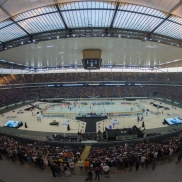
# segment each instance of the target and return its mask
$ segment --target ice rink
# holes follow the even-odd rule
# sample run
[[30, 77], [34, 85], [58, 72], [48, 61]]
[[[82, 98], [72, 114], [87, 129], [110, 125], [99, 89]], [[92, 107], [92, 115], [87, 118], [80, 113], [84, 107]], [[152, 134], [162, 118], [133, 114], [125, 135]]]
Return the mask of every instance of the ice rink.
[[62, 115], [68, 114], [67, 115], [89, 114], [93, 113], [97, 114], [118, 113], [132, 113], [134, 114], [142, 112], [145, 107], [142, 103], [134, 101], [132, 102], [114, 101], [115, 102], [103, 101], [102, 102], [96, 101], [87, 101], [85, 102], [70, 102], [70, 104], [47, 104], [45, 108], [43, 110], [43, 114], [47, 116], [47, 115], [51, 116]]
[[[114, 104], [110, 103], [97, 105], [99, 101], [93, 101], [80, 101], [76, 103], [72, 102], [69, 106], [69, 108], [67, 104], [55, 104], [51, 103], [39, 102], [33, 104], [38, 104], [42, 111], [43, 115], [40, 114], [40, 110], [36, 108], [32, 111], [23, 110], [31, 106], [27, 105], [22, 107], [6, 113], [0, 116], [0, 126], [2, 127], [9, 119], [9, 118], [27, 123], [28, 129], [23, 126], [17, 130], [25, 130], [50, 132], [65, 133], [76, 133], [81, 130], [84, 132], [86, 125], [84, 122], [76, 120], [75, 118], [78, 114], [87, 113], [105, 113], [109, 114], [107, 119], [103, 121], [97, 123], [96, 127], [97, 131], [105, 127], [109, 127], [110, 125], [115, 128], [131, 127], [135, 125], [141, 129], [142, 121], [138, 122], [136, 113], [139, 113], [143, 111], [143, 108], [150, 110], [148, 113], [144, 112], [143, 115], [143, 119], [145, 123], [145, 129], [162, 128], [166, 128], [166, 130], [170, 127], [162, 123], [165, 118], [173, 117], [177, 116], [182, 117], [182, 109], [173, 107], [170, 105], [163, 103], [164, 106], [170, 108], [170, 110], [165, 110], [157, 108], [150, 104], [154, 100], [133, 101], [135, 102], [130, 101], [131, 104], [125, 103], [121, 100], [114, 101], [113, 100]], [[57, 121], [59, 124], [59, 126], [53, 126], [49, 123], [53, 121]], [[69, 122], [70, 127], [71, 131], [67, 131], [67, 127], [66, 122]], [[55, 117], [54, 114], [61, 114], [61, 117]], [[37, 117], [41, 117], [41, 121], [37, 121]], [[24, 112], [21, 114], [17, 114], [21, 110]], [[123, 113], [128, 113], [131, 115], [123, 115]], [[116, 124], [112, 125], [114, 121]], [[159, 103], [157, 100], [155, 103]], [[85, 102], [88, 104], [86, 106]]]

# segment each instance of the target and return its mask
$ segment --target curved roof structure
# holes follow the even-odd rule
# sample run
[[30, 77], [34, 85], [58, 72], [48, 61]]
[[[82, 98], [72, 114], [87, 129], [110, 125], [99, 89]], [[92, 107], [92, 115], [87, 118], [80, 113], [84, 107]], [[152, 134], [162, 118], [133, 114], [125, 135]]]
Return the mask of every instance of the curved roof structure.
[[[38, 44], [37, 43], [54, 39], [77, 38], [81, 38], [86, 37], [90, 38], [95, 37], [108, 37], [132, 39], [138, 39], [143, 42], [148, 41], [156, 43], [165, 44], [177, 47], [175, 48], [182, 47], [181, 41], [182, 39], [182, 2], [178, 0], [137, 0], [139, 1], [128, 0], [124, 2], [120, 1], [68, 1], [42, 0], [44, 1], [31, 0], [27, 1], [23, 0], [18, 1], [12, 0], [0, 0], [0, 51], [4, 52], [0, 54], [1, 58], [9, 62], [14, 61], [7, 56], [10, 55], [16, 54], [17, 49], [13, 48], [19, 46], [24, 46], [23, 49], [29, 49], [33, 46], [26, 46], [32, 43]], [[145, 62], [140, 66], [149, 65], [155, 66], [169, 62], [179, 60], [182, 58], [180, 53], [175, 55], [173, 59], [169, 58], [163, 61], [155, 52], [154, 56], [146, 58], [144, 55]], [[16, 62], [30, 67], [34, 67], [35, 63], [31, 64], [32, 60], [31, 56], [28, 56], [28, 61], [23, 57], [18, 57], [18, 54]], [[131, 58], [127, 60], [126, 64], [139, 65], [142, 63], [141, 58], [136, 58], [131, 56]], [[46, 57], [43, 57], [44, 61], [40, 63], [37, 59], [36, 67], [55, 65], [50, 63], [50, 59], [46, 65]], [[117, 59], [104, 61], [108, 64], [116, 64]], [[74, 61], [74, 56], [71, 56], [70, 64], [76, 64], [76, 58]], [[58, 54], [65, 51], [60, 49], [54, 54]], [[9, 51], [12, 47], [15, 51]], [[148, 47], [154, 46], [149, 43]], [[66, 59], [63, 64], [68, 63]], [[37, 45], [33, 47], [37, 50]], [[141, 51], [133, 50], [137, 53]], [[45, 43], [40, 46], [46, 46]], [[97, 48], [103, 49], [102, 46]], [[31, 55], [36, 54], [34, 51]], [[94, 46], [95, 42], [91, 47]], [[55, 60], [60, 58], [55, 58]], [[23, 61], [18, 61], [22, 59]]]
[[[1, 0], [0, 3], [1, 6], [4, 10], [0, 10], [0, 21], [4, 20], [10, 17], [10, 16], [14, 16], [21, 13], [34, 9], [49, 5], [62, 3], [66, 3], [75, 2], [72, 0], [28, 0], [30, 1], [22, 0]], [[172, 14], [182, 17], [181, 5], [180, 0], [123, 0], [125, 1], [120, 0], [116, 2], [124, 2], [138, 5], [145, 6], [151, 8], [156, 9], [167, 12], [171, 12], [172, 9]], [[115, 0], [101, 0], [104, 2], [113, 2], [117, 0]], [[81, 0], [77, 0], [77, 2], [81, 2]], [[8, 16], [6, 13], [7, 11], [9, 14]], [[174, 7], [176, 7], [174, 11], [173, 9]], [[5, 9], [6, 12], [4, 12]]]

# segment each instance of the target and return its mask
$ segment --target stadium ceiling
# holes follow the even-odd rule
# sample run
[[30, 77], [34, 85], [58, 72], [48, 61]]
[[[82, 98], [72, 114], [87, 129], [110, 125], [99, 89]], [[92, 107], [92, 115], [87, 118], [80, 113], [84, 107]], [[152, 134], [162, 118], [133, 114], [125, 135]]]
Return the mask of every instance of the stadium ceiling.
[[[56, 58], [52, 61], [46, 57], [42, 62], [33, 58], [38, 54], [37, 43], [41, 44], [40, 47], [49, 46], [44, 42], [57, 40], [61, 41], [67, 39], [70, 47], [72, 43], [72, 39], [78, 38], [85, 41], [83, 38], [93, 39], [94, 42], [92, 46], [96, 45], [97, 40], [93, 38], [98, 37], [103, 38], [123, 38], [124, 42], [121, 46], [127, 45], [125, 38], [131, 40], [130, 44], [136, 44], [136, 39], [145, 44], [142, 46], [164, 47], [163, 45], [170, 46], [173, 51], [180, 52], [176, 49], [182, 48], [182, 1], [176, 0], [128, 0], [124, 2], [120, 1], [80, 1], [38, 0], [21, 0], [17, 1], [13, 0], [0, 0], [0, 52], [1, 50], [0, 59], [5, 59], [7, 66], [10, 61], [28, 67], [41, 67], [61, 65], [63, 61], [65, 66], [67, 64], [75, 65], [80, 63], [76, 63], [79, 56], [77, 57], [71, 54], [69, 60], [63, 57], [64, 61], [58, 60], [56, 65]], [[156, 50], [152, 57], [145, 55], [143, 58], [147, 60], [142, 62], [139, 57], [135, 60], [136, 57], [130, 57], [125, 64], [127, 65], [154, 66], [182, 59], [181, 53], [179, 53], [171, 59], [170, 58], [165, 60], [161, 59]], [[21, 58], [20, 50], [31, 50], [31, 48], [35, 50], [27, 57], [23, 53]], [[110, 58], [112, 59], [106, 61], [106, 64], [118, 64], [118, 58]], [[56, 54], [65, 51], [60, 49], [53, 53]], [[134, 49], [134, 51], [141, 55], [140, 51]], [[110, 45], [114, 47], [115, 43], [114, 40]], [[15, 56], [9, 59], [8, 55]], [[76, 45], [79, 41], [74, 41]], [[169, 46], [164, 49], [169, 50]], [[14, 57], [18, 58], [13, 61]], [[102, 45], [98, 48], [102, 49]], [[16, 55], [17, 51], [20, 55]], [[168, 52], [168, 54], [172, 54], [172, 52]], [[104, 40], [100, 43], [103, 44]], [[137, 42], [141, 47], [142, 45]], [[121, 59], [123, 64], [124, 60]], [[42, 54], [47, 52], [41, 52]], [[18, 61], [22, 59], [23, 61]]]

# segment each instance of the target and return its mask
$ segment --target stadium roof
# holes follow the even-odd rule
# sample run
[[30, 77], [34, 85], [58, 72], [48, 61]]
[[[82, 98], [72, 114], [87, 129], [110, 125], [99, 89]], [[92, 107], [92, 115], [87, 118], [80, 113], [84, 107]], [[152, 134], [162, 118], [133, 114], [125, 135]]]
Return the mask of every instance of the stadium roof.
[[176, 0], [125, 0], [125, 2], [119, 1], [79, 1], [33, 0], [0, 0], [0, 58], [1, 62], [14, 62], [23, 66], [40, 68], [41, 67], [72, 65], [77, 65], [81, 64], [82, 50], [86, 48], [97, 48], [102, 50], [103, 64], [109, 65], [156, 66], [178, 61], [182, 59], [182, 54], [179, 48], [182, 48], [182, 1]]

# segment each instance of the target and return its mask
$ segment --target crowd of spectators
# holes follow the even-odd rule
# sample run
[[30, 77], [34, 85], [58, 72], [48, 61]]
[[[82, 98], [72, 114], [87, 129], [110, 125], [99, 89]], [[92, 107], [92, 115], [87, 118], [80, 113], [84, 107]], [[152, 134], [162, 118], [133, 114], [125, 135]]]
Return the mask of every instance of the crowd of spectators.
[[4, 89], [0, 90], [0, 107], [6, 106], [12, 104], [18, 103], [18, 102], [26, 100], [30, 100], [36, 97], [36, 98], [40, 99], [51, 98], [89, 98], [93, 97], [97, 98], [122, 97], [148, 97], [153, 94], [155, 93], [160, 97], [167, 98], [173, 100], [181, 101], [182, 97], [181, 93], [182, 91], [182, 87], [168, 86], [133, 86], [129, 85], [127, 86], [87, 86], [79, 87], [81, 86], [73, 87], [40, 87], [18, 88]]
[[[18, 162], [23, 165], [25, 162], [29, 164], [30, 168], [35, 169], [45, 170], [46, 168], [50, 167], [54, 177], [60, 177], [62, 176], [60, 172], [61, 167], [61, 165], [63, 170], [68, 167], [70, 167], [72, 163], [73, 164], [79, 159], [82, 152], [83, 152], [84, 146], [83, 144], [68, 144], [48, 143], [44, 143], [32, 141], [23, 140], [8, 136], [4, 135], [0, 135], [0, 153], [4, 154], [8, 160], [10, 160], [13, 162], [19, 161]], [[3, 160], [3, 159], [0, 154], [0, 159]], [[66, 174], [69, 175], [69, 173]]]
[[85, 73], [57, 73], [37, 74], [25, 74], [19, 75], [21, 74], [13, 75], [1, 75], [0, 80], [0, 84], [13, 84], [32, 83], [53, 82], [65, 82], [86, 81], [124, 81], [128, 82], [133, 81], [154, 82], [163, 82], [165, 83], [170, 82], [174, 83], [175, 82], [181, 82], [182, 80], [182, 73], [170, 73], [172, 72], [166, 73], [156, 73], [158, 72], [150, 73], [130, 72], [89, 72]]
[[180, 134], [169, 137], [163, 140], [153, 141], [151, 141], [147, 139], [141, 142], [137, 141], [138, 142], [131, 142], [120, 144], [97, 144], [93, 145], [88, 156], [86, 160], [88, 161], [90, 166], [97, 167], [102, 167], [106, 164], [113, 171], [120, 173], [123, 171], [132, 171], [133, 167], [137, 171], [140, 167], [141, 165], [141, 169], [148, 168], [150, 165], [154, 171], [155, 165], [157, 161], [166, 159], [170, 160], [170, 159], [174, 154], [178, 154], [178, 158], [180, 162], [182, 155], [182, 136], [181, 132]]
[[[75, 162], [78, 161], [78, 166], [82, 174], [86, 173], [87, 177], [85, 180], [92, 180], [94, 176], [93, 171], [95, 171], [95, 181], [96, 179], [100, 180], [100, 174], [105, 174], [105, 177], [109, 177], [109, 172], [112, 172], [120, 174], [127, 171], [131, 172], [133, 170], [146, 169], [151, 167], [153, 171], [154, 170], [158, 161], [162, 160], [170, 160], [177, 153], [177, 159], [176, 164], [180, 163], [182, 156], [182, 132], [172, 133], [166, 136], [163, 136], [151, 139], [145, 139], [142, 141], [134, 141], [118, 143], [102, 143], [92, 144], [89, 154], [84, 162], [80, 157], [85, 145], [80, 143], [72, 145], [53, 143], [49, 142], [41, 143], [42, 142], [29, 141], [26, 139], [22, 139], [1, 134], [0, 137], [0, 161], [5, 157], [13, 162], [18, 162], [23, 165], [25, 163], [29, 164], [31, 169], [35, 169], [44, 170], [50, 168], [53, 176], [62, 179], [63, 175], [68, 177], [75, 173]], [[5, 155], [1, 156], [1, 153]]]

